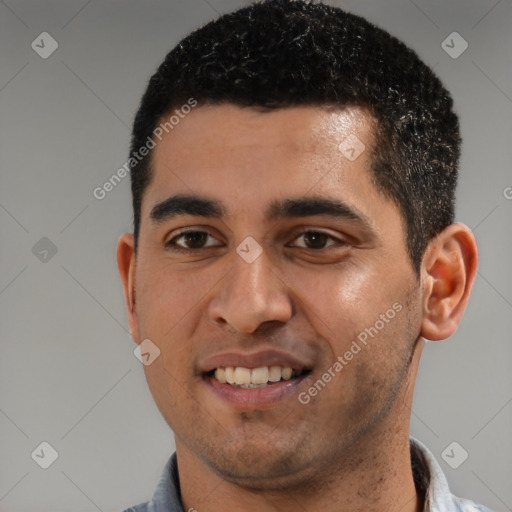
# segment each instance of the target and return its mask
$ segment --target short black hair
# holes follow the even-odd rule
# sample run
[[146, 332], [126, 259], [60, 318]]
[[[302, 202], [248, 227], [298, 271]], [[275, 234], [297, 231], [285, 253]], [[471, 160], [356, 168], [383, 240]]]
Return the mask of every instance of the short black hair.
[[[299, 0], [264, 0], [224, 15], [194, 31], [178, 43], [151, 78], [134, 121], [130, 152], [135, 152], [145, 145], [164, 116], [193, 99], [200, 105], [229, 103], [240, 106], [273, 109], [307, 105], [343, 107], [356, 106], [364, 107], [376, 121], [376, 141], [371, 160], [371, 175], [376, 186], [397, 204], [404, 220], [406, 243], [414, 269], [418, 272], [423, 254], [430, 239], [453, 222], [455, 192], [461, 143], [458, 118], [454, 112], [452, 98], [433, 71], [415, 53], [395, 37], [361, 17], [322, 3]], [[140, 227], [140, 213], [143, 194], [151, 179], [151, 152], [134, 166], [131, 175], [136, 248]]]

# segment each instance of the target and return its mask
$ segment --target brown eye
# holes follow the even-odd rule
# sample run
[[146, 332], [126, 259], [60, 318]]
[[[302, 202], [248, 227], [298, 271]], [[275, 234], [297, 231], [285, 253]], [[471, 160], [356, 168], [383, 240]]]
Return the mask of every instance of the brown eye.
[[169, 248], [178, 250], [182, 249], [189, 250], [196, 250], [219, 245], [217, 244], [207, 244], [208, 239], [217, 240], [206, 231], [194, 230], [188, 230], [190, 231], [185, 231], [171, 238], [165, 245]]
[[[304, 243], [295, 245], [302, 248], [312, 249], [316, 250], [325, 248], [336, 244], [336, 242], [343, 244], [343, 241], [335, 238], [334, 237], [323, 232], [310, 230], [299, 234], [295, 240], [298, 240], [302, 238], [303, 242]], [[328, 244], [329, 239], [335, 242]]]
[[306, 245], [309, 248], [317, 249], [325, 247], [325, 245], [330, 237], [323, 233], [317, 232], [308, 232], [304, 234], [304, 240]]
[[186, 244], [187, 248], [197, 249], [202, 247], [207, 240], [208, 234], [204, 232], [200, 232], [196, 231], [197, 232], [187, 232], [182, 235], [184, 243]]

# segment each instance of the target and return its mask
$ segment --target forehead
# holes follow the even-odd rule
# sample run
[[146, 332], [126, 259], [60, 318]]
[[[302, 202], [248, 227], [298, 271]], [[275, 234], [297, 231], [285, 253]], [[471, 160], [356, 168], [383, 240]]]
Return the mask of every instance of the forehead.
[[196, 107], [158, 141], [152, 156], [152, 177], [148, 192], [156, 199], [161, 199], [177, 188], [188, 193], [230, 192], [234, 194], [248, 190], [253, 197], [256, 190], [263, 196], [267, 193], [294, 189], [302, 194], [314, 188], [316, 193], [351, 182], [368, 185], [370, 160], [374, 138], [374, 123], [368, 112], [358, 107], [339, 108], [315, 107], [292, 107], [263, 112], [254, 108], [244, 108], [230, 104], [224, 105]]
[[[165, 150], [169, 145], [175, 150], [184, 143], [187, 147], [193, 143], [195, 155], [239, 148], [247, 150], [264, 142], [267, 149], [279, 147], [294, 153], [303, 152], [325, 152], [333, 149], [338, 150], [338, 145], [350, 135], [356, 135], [367, 143], [372, 143], [375, 123], [367, 110], [356, 106], [341, 108], [326, 106], [308, 106], [290, 107], [264, 111], [258, 108], [242, 107], [231, 104], [199, 106], [194, 109], [164, 134], [162, 140], [154, 150], [154, 160], [158, 161], [161, 156], [169, 157]], [[161, 121], [167, 120], [165, 115]]]

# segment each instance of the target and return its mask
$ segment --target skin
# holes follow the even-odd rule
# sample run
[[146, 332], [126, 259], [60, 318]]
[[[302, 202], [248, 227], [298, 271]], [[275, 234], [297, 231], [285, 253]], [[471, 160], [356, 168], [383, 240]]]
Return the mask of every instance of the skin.
[[[266, 511], [318, 510], [331, 511], [420, 511], [423, 497], [417, 495], [412, 477], [409, 449], [409, 423], [415, 379], [424, 339], [440, 340], [454, 333], [464, 310], [476, 272], [477, 252], [473, 233], [463, 224], [452, 224], [431, 241], [424, 255], [419, 276], [414, 271], [406, 248], [404, 227], [398, 207], [374, 187], [369, 169], [375, 124], [364, 110], [353, 107], [343, 109], [296, 107], [266, 112], [231, 105], [198, 106], [156, 145], [153, 156], [153, 177], [143, 196], [139, 245], [135, 254], [133, 236], [126, 232], [118, 242], [118, 263], [124, 288], [131, 331], [136, 344], [149, 337], [162, 353], [151, 365], [144, 367], [148, 384], [160, 412], [174, 431], [184, 509]], [[281, 349], [311, 363], [311, 373], [302, 380], [293, 394], [273, 404], [235, 407], [211, 390], [200, 370], [206, 358], [224, 351], [253, 351], [271, 347]], [[312, 196], [338, 198], [364, 217], [366, 222], [323, 215], [268, 220], [264, 215], [271, 200]], [[222, 219], [184, 215], [156, 222], [149, 215], [154, 206], [176, 193], [206, 196], [223, 202], [227, 213]], [[402, 308], [307, 405], [299, 402], [297, 394], [308, 390], [366, 328], [370, 327], [397, 302]], [[183, 228], [193, 228], [211, 234], [187, 253], [179, 253], [164, 245]], [[340, 151], [339, 142], [352, 132], [366, 148], [353, 162]], [[248, 235], [255, 239], [264, 252], [249, 264], [235, 250]], [[305, 231], [319, 231], [334, 238], [311, 237]], [[187, 242], [182, 236], [177, 242], [187, 248]]]

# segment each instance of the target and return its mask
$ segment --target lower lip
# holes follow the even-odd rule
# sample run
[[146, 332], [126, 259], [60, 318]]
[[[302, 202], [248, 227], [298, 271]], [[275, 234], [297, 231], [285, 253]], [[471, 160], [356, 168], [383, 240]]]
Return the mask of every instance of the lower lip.
[[242, 410], [252, 410], [264, 407], [270, 407], [293, 395], [297, 394], [297, 388], [309, 374], [306, 374], [299, 377], [269, 385], [262, 388], [241, 388], [222, 383], [211, 377], [205, 377], [205, 382], [215, 394], [235, 408]]

